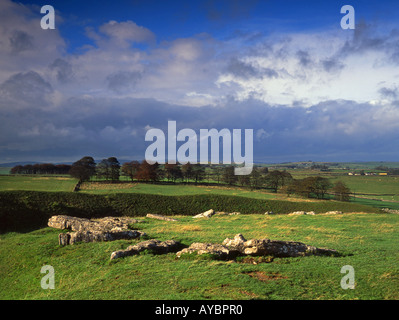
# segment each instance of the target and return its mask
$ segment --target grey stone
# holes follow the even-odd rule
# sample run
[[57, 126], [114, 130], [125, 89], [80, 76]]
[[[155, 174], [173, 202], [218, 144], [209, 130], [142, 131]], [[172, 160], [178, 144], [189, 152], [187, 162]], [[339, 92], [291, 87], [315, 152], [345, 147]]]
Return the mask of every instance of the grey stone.
[[145, 250], [149, 250], [155, 254], [165, 254], [171, 252], [176, 252], [182, 249], [183, 245], [180, 242], [173, 240], [160, 241], [155, 239], [145, 241], [141, 242], [135, 245], [130, 246], [126, 249], [112, 252], [110, 260], [128, 256], [136, 255]]
[[180, 258], [182, 254], [188, 254], [197, 253], [198, 255], [207, 254], [215, 255], [217, 257], [221, 259], [227, 259], [232, 258], [233, 254], [234, 256], [236, 252], [236, 250], [229, 250], [226, 246], [218, 244], [206, 243], [192, 243], [189, 248], [186, 248], [178, 252], [177, 252], [176, 256]]
[[195, 218], [200, 218], [205, 217], [209, 218], [215, 214], [215, 211], [212, 209], [211, 209], [207, 211], [194, 216], [192, 217]]
[[179, 257], [183, 254], [188, 253], [188, 254], [196, 252], [198, 255], [206, 253], [215, 255], [221, 259], [231, 259], [241, 255], [242, 256], [264, 256], [287, 257], [296, 257], [312, 255], [336, 255], [338, 251], [330, 249], [318, 248], [304, 244], [300, 242], [284, 241], [265, 239], [256, 239], [246, 240], [242, 234], [237, 234], [233, 239], [227, 238], [223, 241], [222, 245], [218, 244], [204, 243], [193, 243], [190, 247], [177, 252], [177, 257]]
[[169, 221], [177, 221], [179, 220], [173, 218], [162, 216], [164, 215], [152, 214], [147, 214], [146, 217], [160, 220]]
[[136, 239], [142, 237], [146, 235], [145, 233], [137, 230], [126, 230], [122, 231], [80, 231], [69, 233], [59, 234], [59, 245], [72, 245], [79, 242], [97, 242], [106, 241], [125, 240], [129, 240]]
[[295, 257], [313, 255], [320, 255], [329, 254], [333, 255], [338, 254], [336, 250], [320, 248], [310, 246], [300, 242], [263, 239], [256, 239], [246, 240], [241, 234], [237, 234], [233, 239], [226, 238], [223, 242], [223, 244], [230, 249], [237, 249], [241, 254], [253, 256], [260, 256], [271, 255], [277, 257]]
[[130, 240], [145, 236], [145, 233], [137, 230], [129, 230], [129, 225], [139, 222], [138, 220], [127, 217], [107, 217], [99, 219], [89, 219], [74, 217], [63, 215], [58, 215], [50, 218], [48, 222], [48, 226], [59, 229], [66, 229], [76, 232], [62, 233], [58, 236], [60, 246], [61, 245], [70, 245], [79, 242], [87, 242], [110, 241], [125, 239]]

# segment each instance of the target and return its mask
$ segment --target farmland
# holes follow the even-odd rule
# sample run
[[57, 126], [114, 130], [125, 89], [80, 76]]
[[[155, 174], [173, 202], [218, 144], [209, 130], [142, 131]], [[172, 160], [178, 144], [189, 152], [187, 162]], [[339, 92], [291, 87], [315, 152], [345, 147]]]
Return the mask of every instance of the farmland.
[[[327, 299], [336, 300], [359, 299], [399, 299], [398, 243], [399, 215], [380, 212], [381, 207], [398, 208], [396, 202], [369, 200], [360, 197], [398, 201], [398, 176], [348, 176], [346, 172], [332, 174], [308, 169], [296, 170], [287, 169], [296, 177], [324, 175], [333, 181], [344, 181], [357, 195], [349, 202], [301, 197], [263, 189], [254, 189], [217, 183], [212, 179], [199, 183], [144, 183], [123, 178], [118, 184], [96, 179], [82, 184], [79, 192], [72, 192], [77, 180], [68, 176], [34, 175], [0, 175], [0, 201], [4, 212], [0, 212], [0, 218], [13, 227], [0, 234], [0, 299], [185, 299], [215, 299], [242, 300], [255, 299], [276, 300], [287, 299], [304, 300]], [[136, 217], [140, 222], [133, 226], [153, 239], [178, 241], [187, 246], [194, 242], [222, 243], [224, 239], [242, 233], [246, 239], [267, 238], [275, 240], [298, 241], [314, 246], [338, 250], [339, 256], [316, 256], [289, 258], [265, 257], [261, 259], [248, 261], [240, 259], [224, 261], [205, 256], [176, 258], [176, 254], [155, 255], [150, 252], [110, 261], [112, 251], [124, 249], [141, 240], [119, 240], [111, 242], [83, 243], [63, 247], [58, 244], [58, 230], [47, 227], [45, 222], [54, 214], [67, 214], [90, 218], [111, 214]], [[55, 290], [43, 290], [40, 286], [40, 268], [45, 264], [55, 267]], [[355, 290], [343, 290], [340, 285], [341, 269], [346, 264], [356, 268]], [[238, 216], [214, 216], [209, 219], [192, 219], [192, 215], [211, 208], [223, 211], [243, 211]], [[299, 210], [315, 210], [317, 215], [292, 216], [285, 214], [263, 215], [272, 208], [279, 214]], [[169, 222], [145, 218], [148, 212], [172, 216], [179, 221]], [[324, 215], [319, 213], [342, 209], [343, 215]]]
[[26, 175], [22, 176], [0, 175], [0, 191], [15, 190], [45, 191], [51, 192], [60, 191], [65, 191], [72, 192], [77, 180], [72, 178], [68, 176], [60, 177], [44, 176]]

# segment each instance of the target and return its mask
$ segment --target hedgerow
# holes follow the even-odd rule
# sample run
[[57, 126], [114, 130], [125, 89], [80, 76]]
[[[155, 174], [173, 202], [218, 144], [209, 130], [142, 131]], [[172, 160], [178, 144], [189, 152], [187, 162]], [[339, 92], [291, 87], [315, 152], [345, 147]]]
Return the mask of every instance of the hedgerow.
[[61, 214], [87, 218], [92, 218], [108, 216], [144, 216], [148, 213], [167, 215], [194, 215], [210, 209], [228, 212], [241, 212], [242, 214], [263, 213], [272, 211], [277, 214], [285, 214], [295, 211], [314, 211], [318, 213], [335, 210], [346, 212], [377, 212], [377, 209], [357, 204], [332, 201], [304, 202], [296, 202], [280, 200], [269, 200], [255, 199], [237, 196], [221, 195], [194, 195], [168, 196], [149, 194], [124, 193], [108, 195], [97, 195], [80, 193], [62, 192], [16, 191], [2, 191], [0, 195], [0, 232], [30, 230], [46, 226], [49, 218], [53, 215]]

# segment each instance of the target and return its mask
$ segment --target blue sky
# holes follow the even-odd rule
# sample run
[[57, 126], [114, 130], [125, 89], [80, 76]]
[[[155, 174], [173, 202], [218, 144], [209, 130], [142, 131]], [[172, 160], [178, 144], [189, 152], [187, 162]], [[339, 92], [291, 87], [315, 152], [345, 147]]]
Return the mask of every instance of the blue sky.
[[[0, 4], [0, 162], [29, 161], [73, 161], [87, 155], [99, 158], [114, 156], [125, 159], [142, 159], [148, 144], [143, 139], [148, 128], [166, 129], [168, 120], [176, 120], [178, 128], [254, 129], [254, 161], [269, 162], [312, 160], [317, 161], [394, 161], [399, 159], [399, 5], [396, 1], [255, 1], [224, 0], [184, 1], [125, 0], [111, 1], [22, 1], [2, 0]], [[40, 7], [46, 4], [52, 4], [56, 11], [56, 30], [40, 29]], [[349, 4], [355, 8], [356, 30], [344, 30], [340, 28], [341, 6]]]
[[[395, 1], [383, 1], [355, 0], [351, 3], [332, 0], [325, 1], [315, 0], [285, 0], [281, 1], [259, 0], [242, 1], [236, 0], [174, 0], [170, 1], [150, 0], [142, 1], [138, 0], [98, 1], [88, 0], [84, 1], [78, 0], [55, 0], [45, 3], [53, 5], [63, 18], [62, 23], [58, 24], [59, 31], [68, 41], [68, 50], [72, 52], [91, 41], [85, 35], [84, 27], [91, 27], [97, 28], [110, 20], [123, 21], [130, 20], [153, 31], [157, 36], [158, 43], [182, 37], [188, 37], [201, 33], [209, 33], [218, 40], [233, 36], [236, 31], [269, 33], [278, 30], [286, 32], [293, 31], [303, 31], [339, 27], [337, 23], [341, 18], [340, 8], [345, 4], [351, 4], [355, 6], [357, 19], [364, 19], [374, 23], [382, 24], [386, 22], [393, 22], [399, 18], [399, 3]], [[23, 4], [42, 7], [44, 1], [17, 1]]]

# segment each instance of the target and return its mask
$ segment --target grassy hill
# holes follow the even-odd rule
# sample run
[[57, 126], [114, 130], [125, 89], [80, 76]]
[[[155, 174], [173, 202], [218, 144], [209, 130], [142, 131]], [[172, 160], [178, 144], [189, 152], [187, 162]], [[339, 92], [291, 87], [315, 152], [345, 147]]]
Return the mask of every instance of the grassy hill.
[[[239, 300], [243, 299], [288, 300], [327, 299], [337, 300], [358, 299], [362, 300], [377, 299], [399, 300], [398, 239], [399, 215], [379, 214], [349, 214], [336, 216], [289, 216], [285, 215], [271, 216], [259, 215], [215, 216], [210, 219], [195, 219], [185, 216], [175, 216], [179, 221], [174, 223], [143, 218], [137, 226], [151, 237], [161, 240], [175, 239], [187, 245], [196, 242], [207, 242], [220, 243], [226, 238], [241, 232], [247, 239], [258, 238], [299, 241], [315, 246], [336, 249], [342, 255], [335, 257], [266, 258], [255, 264], [242, 261], [219, 261], [206, 258], [177, 259], [174, 253], [164, 255], [142, 254], [110, 261], [110, 256], [112, 252], [136, 243], [140, 240], [93, 243], [84, 243], [63, 247], [58, 245], [58, 230], [45, 228], [25, 233], [9, 233], [0, 235], [0, 299], [123, 299], [172, 299]], [[39, 272], [44, 264], [53, 266], [55, 273], [55, 290], [43, 290], [39, 284], [43, 275]], [[355, 271], [355, 290], [343, 290], [339, 284], [343, 276], [340, 271], [344, 265], [352, 265]]]

